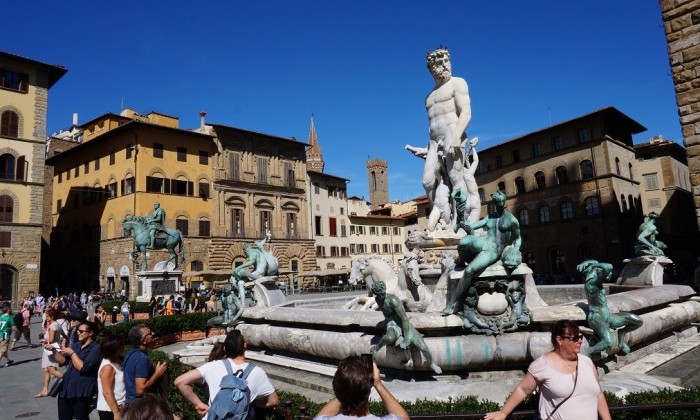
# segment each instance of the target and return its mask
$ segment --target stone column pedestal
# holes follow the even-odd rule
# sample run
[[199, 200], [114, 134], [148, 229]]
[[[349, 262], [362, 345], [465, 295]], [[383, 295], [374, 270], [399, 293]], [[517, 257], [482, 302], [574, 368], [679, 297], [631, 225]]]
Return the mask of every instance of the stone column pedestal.
[[626, 264], [623, 268], [616, 282], [618, 285], [639, 286], [658, 286], [663, 285], [664, 266], [673, 262], [672, 260], [663, 256], [642, 256], [624, 260]]
[[[152, 296], [160, 296], [173, 294], [181, 289], [182, 283], [182, 276], [183, 272], [180, 270], [167, 270], [168, 267], [163, 267], [163, 270], [142, 271], [136, 272], [137, 286], [137, 292], [136, 301], [143, 302], [149, 302]], [[170, 264], [173, 268], [175, 266]]]

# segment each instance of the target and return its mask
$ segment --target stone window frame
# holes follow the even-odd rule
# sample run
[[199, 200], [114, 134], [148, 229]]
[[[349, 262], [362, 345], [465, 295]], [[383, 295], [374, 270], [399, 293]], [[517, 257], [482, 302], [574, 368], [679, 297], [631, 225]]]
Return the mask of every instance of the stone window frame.
[[19, 138], [21, 133], [20, 129], [19, 124], [20, 117], [17, 111], [8, 109], [0, 112], [0, 135], [4, 137], [15, 138]]

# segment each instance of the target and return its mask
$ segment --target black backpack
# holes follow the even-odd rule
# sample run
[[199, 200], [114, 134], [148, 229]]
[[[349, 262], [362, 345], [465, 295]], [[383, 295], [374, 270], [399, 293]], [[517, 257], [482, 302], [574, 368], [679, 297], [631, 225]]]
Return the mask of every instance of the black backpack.
[[24, 321], [23, 316], [21, 310], [14, 315], [13, 320], [16, 327], [21, 328], [23, 325]]

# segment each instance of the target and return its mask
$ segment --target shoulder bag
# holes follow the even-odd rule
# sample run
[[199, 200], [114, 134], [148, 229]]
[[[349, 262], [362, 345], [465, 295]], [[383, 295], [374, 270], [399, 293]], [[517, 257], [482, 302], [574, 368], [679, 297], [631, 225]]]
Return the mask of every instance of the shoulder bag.
[[577, 362], [574, 386], [570, 394], [564, 399], [555, 406], [553, 410], [549, 415], [549, 416], [544, 419], [541, 418], [539, 414], [539, 408], [535, 410], [535, 414], [532, 420], [549, 420], [553, 415], [560, 407], [562, 405], [572, 396], [575, 391], [576, 386], [578, 378], [578, 370], [580, 362], [577, 355]]

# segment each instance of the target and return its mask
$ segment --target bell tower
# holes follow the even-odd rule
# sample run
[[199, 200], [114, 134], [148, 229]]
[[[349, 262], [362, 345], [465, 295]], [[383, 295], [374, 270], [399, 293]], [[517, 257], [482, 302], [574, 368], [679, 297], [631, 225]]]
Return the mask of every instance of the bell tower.
[[310, 128], [308, 142], [311, 146], [306, 152], [306, 161], [307, 169], [314, 172], [323, 173], [324, 169], [324, 163], [323, 158], [322, 151], [319, 145], [312, 113], [311, 117]]
[[372, 209], [377, 209], [380, 205], [385, 204], [389, 201], [388, 188], [388, 163], [385, 161], [379, 158], [367, 161], [366, 165], [368, 176], [369, 193]]

